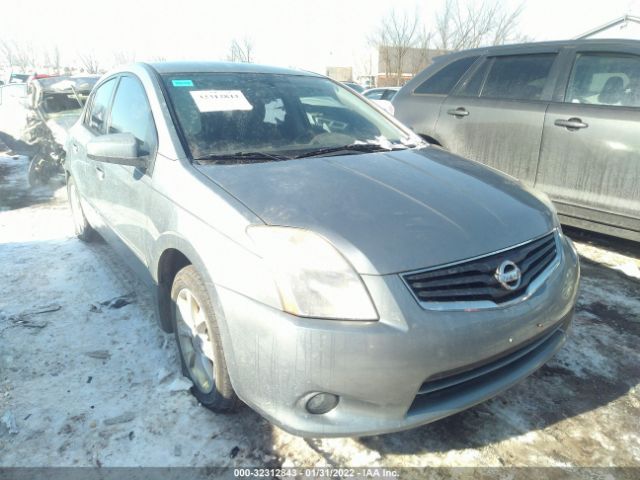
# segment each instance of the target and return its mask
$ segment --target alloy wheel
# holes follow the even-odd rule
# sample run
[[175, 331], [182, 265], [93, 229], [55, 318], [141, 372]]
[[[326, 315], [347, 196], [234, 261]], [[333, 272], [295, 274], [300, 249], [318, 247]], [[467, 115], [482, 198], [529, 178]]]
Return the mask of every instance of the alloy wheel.
[[180, 347], [184, 362], [197, 388], [204, 393], [209, 393], [215, 386], [214, 372], [214, 359], [213, 346], [210, 339], [205, 312], [198, 300], [188, 288], [183, 288], [178, 294], [176, 301], [177, 308], [176, 317], [176, 325]]

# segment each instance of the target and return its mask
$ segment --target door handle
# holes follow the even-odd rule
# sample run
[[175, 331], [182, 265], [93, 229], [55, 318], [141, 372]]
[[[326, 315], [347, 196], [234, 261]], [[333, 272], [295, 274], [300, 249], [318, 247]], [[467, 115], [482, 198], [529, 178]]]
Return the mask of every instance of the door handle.
[[71, 143], [71, 144], [73, 152], [76, 153], [78, 153], [79, 149], [78, 145], [74, 142]]
[[468, 116], [469, 112], [463, 107], [459, 107], [455, 109], [451, 109], [446, 112], [450, 115], [452, 115], [458, 117], [458, 118]]
[[581, 118], [572, 117], [567, 120], [563, 119], [559, 119], [555, 120], [554, 125], [559, 127], [563, 127], [573, 131], [578, 129], [587, 128], [589, 124], [582, 122]]
[[98, 166], [95, 166], [96, 174], [98, 179], [100, 180], [104, 180], [105, 174], [102, 168]]

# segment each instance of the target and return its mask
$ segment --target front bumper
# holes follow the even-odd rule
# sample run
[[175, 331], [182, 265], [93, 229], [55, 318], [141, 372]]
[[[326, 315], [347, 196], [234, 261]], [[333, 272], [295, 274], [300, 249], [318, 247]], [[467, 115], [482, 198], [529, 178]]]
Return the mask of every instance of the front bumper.
[[[305, 319], [290, 315], [223, 288], [217, 290], [224, 313], [228, 335], [227, 362], [234, 389], [243, 401], [284, 430], [300, 436], [315, 437], [371, 435], [401, 430], [432, 422], [486, 400], [515, 384], [542, 366], [563, 344], [570, 329], [579, 280], [579, 265], [575, 250], [568, 239], [561, 237], [561, 262], [544, 284], [528, 300], [503, 308], [474, 311], [427, 311], [420, 307], [398, 275], [363, 276], [380, 314], [378, 322], [357, 322]], [[305, 410], [306, 401], [317, 392], [331, 393], [341, 397], [338, 406], [326, 414], [314, 416]]]

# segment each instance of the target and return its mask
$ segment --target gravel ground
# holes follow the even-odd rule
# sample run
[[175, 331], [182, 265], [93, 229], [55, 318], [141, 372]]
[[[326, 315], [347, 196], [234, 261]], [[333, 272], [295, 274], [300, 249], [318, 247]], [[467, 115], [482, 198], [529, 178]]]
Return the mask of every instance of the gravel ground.
[[582, 261], [582, 281], [573, 336], [553, 360], [525, 381], [496, 398], [460, 414], [411, 431], [367, 438], [310, 440], [294, 437], [269, 424], [247, 407], [232, 416], [217, 415], [199, 406], [188, 392], [189, 383], [180, 375], [173, 338], [157, 329], [149, 296], [106, 243], [87, 245], [74, 238], [64, 188], [26, 189], [26, 158], [0, 157], [0, 319], [0, 467], [15, 466], [317, 466], [454, 467], [546, 466], [567, 467], [640, 467], [640, 246], [571, 229], [566, 232], [577, 239]]

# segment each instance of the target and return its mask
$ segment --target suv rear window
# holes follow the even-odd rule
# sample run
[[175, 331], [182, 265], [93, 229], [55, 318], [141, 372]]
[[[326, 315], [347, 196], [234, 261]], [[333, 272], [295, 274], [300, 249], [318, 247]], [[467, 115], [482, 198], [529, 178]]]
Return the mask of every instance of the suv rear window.
[[458, 82], [476, 60], [479, 57], [475, 56], [473, 57], [466, 57], [455, 61], [443, 68], [430, 77], [415, 89], [413, 93], [420, 94], [448, 94], [451, 90]]
[[501, 99], [532, 100], [540, 100], [554, 61], [557, 54], [531, 54], [525, 55], [494, 57], [493, 62], [482, 90], [479, 96]]

